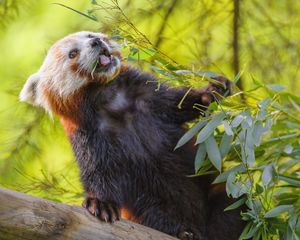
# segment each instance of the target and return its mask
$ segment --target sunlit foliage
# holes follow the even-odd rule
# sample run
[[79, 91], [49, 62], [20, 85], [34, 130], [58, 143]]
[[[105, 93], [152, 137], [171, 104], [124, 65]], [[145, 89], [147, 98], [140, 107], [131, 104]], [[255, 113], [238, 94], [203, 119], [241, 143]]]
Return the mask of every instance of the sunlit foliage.
[[78, 170], [69, 147], [57, 119], [51, 119], [41, 110], [33, 109], [17, 102], [17, 94], [26, 78], [39, 67], [47, 48], [57, 39], [71, 32], [85, 29], [109, 33], [121, 45], [124, 61], [155, 74], [162, 83], [195, 87], [205, 85], [216, 74], [223, 74], [232, 79], [240, 88], [236, 87], [234, 95], [226, 99], [220, 99], [209, 106], [209, 113], [203, 118], [191, 124], [191, 128], [181, 139], [176, 147], [180, 147], [193, 137], [197, 138], [196, 145], [199, 150], [195, 160], [195, 176], [206, 174], [218, 174], [215, 183], [225, 182], [228, 195], [237, 199], [236, 203], [227, 207], [226, 212], [245, 203], [249, 210], [242, 213], [241, 217], [248, 223], [240, 239], [299, 239], [300, 229], [299, 213], [300, 209], [300, 140], [300, 114], [299, 81], [300, 25], [300, 3], [296, 1], [240, 1], [237, 9], [236, 1], [224, 0], [217, 1], [207, 0], [171, 0], [165, 1], [151, 0], [103, 1], [97, 0], [87, 1], [74, 4], [66, 1], [56, 1], [61, 5], [54, 5], [49, 1], [28, 1], [25, 7], [22, 1], [0, 1], [0, 15], [10, 20], [3, 23], [0, 42], [1, 51], [0, 66], [1, 85], [0, 119], [1, 123], [0, 142], [0, 185], [57, 201], [79, 204], [82, 200], [81, 187], [78, 176]]

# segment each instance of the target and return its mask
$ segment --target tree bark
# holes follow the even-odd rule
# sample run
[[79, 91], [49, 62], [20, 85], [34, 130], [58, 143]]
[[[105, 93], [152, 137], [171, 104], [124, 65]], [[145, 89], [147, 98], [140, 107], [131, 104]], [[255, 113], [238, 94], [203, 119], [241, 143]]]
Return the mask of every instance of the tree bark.
[[[232, 41], [233, 53], [233, 64], [232, 64], [235, 76], [236, 77], [239, 73], [240, 75], [240, 69], [239, 50], [239, 34], [240, 14], [240, 0], [233, 0], [233, 37]], [[243, 90], [243, 83], [241, 77], [237, 83], [238, 88], [239, 86], [239, 89]]]
[[170, 17], [178, 2], [178, 0], [173, 0], [170, 5], [169, 5], [167, 9], [164, 17], [160, 27], [157, 33], [157, 37], [158, 36], [154, 44], [153, 45], [155, 49], [158, 49], [162, 43], [163, 37], [162, 35], [168, 22], [169, 18]]
[[39, 239], [45, 239], [50, 240], [55, 239], [76, 239], [80, 240], [107, 239], [111, 240], [116, 239], [137, 240], [152, 239], [171, 240], [175, 238], [150, 228], [128, 221], [122, 220], [112, 224], [102, 222], [89, 214], [86, 210], [80, 207], [62, 204], [43, 199], [38, 198], [14, 191], [6, 189], [0, 188], [0, 240], [13, 239], [13, 240], [22, 239], [34, 240]]

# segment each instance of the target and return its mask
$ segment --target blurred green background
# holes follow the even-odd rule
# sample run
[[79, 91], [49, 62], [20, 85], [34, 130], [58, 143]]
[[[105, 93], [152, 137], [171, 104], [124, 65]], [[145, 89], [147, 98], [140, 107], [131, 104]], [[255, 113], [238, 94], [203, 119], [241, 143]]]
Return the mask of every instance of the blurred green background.
[[[300, 1], [286, 0], [243, 1], [221, 0], [170, 0], [164, 1], [152, 0], [96, 1], [83, 0], [79, 1], [56, 1], [97, 19], [97, 22], [61, 6], [53, 4], [53, 0], [34, 1], [0, 0], [0, 7], [0, 90], [0, 185], [50, 199], [77, 204], [82, 201], [82, 192], [76, 164], [68, 142], [57, 119], [46, 116], [43, 110], [30, 108], [27, 104], [18, 102], [18, 93], [29, 75], [38, 70], [49, 47], [57, 40], [69, 33], [82, 30], [101, 31], [109, 34], [118, 30], [135, 35], [139, 45], [145, 40], [137, 37], [145, 35], [154, 47], [188, 69], [221, 73], [232, 79], [241, 72], [240, 88], [247, 89], [253, 87], [253, 77], [265, 83], [282, 84], [291, 93], [298, 95], [300, 86], [299, 75], [300, 57]], [[128, 56], [128, 49], [123, 47], [124, 56]], [[122, 47], [127, 45], [121, 40]], [[132, 29], [132, 23], [138, 30]], [[140, 66], [149, 70], [144, 64]]]

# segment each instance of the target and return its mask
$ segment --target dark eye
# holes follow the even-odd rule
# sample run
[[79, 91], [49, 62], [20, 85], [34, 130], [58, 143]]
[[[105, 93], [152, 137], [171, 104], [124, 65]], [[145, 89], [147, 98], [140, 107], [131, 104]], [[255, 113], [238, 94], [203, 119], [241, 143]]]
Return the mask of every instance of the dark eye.
[[69, 57], [70, 59], [74, 58], [78, 55], [79, 51], [78, 49], [74, 49], [69, 52]]
[[90, 38], [94, 38], [94, 36], [90, 34], [88, 34], [87, 37]]

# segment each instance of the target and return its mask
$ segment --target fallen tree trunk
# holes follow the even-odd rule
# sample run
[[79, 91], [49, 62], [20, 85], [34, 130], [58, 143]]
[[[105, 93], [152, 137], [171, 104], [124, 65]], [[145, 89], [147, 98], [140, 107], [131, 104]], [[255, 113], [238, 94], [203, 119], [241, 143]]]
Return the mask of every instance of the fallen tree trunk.
[[50, 240], [55, 239], [76, 239], [80, 240], [107, 239], [111, 240], [114, 239], [138, 240], [151, 239], [174, 240], [175, 238], [150, 228], [124, 220], [119, 221], [113, 224], [105, 223], [98, 220], [81, 207], [62, 204], [43, 199], [37, 198], [14, 191], [6, 189], [0, 188], [0, 239], [27, 239], [29, 240], [44, 239]]

